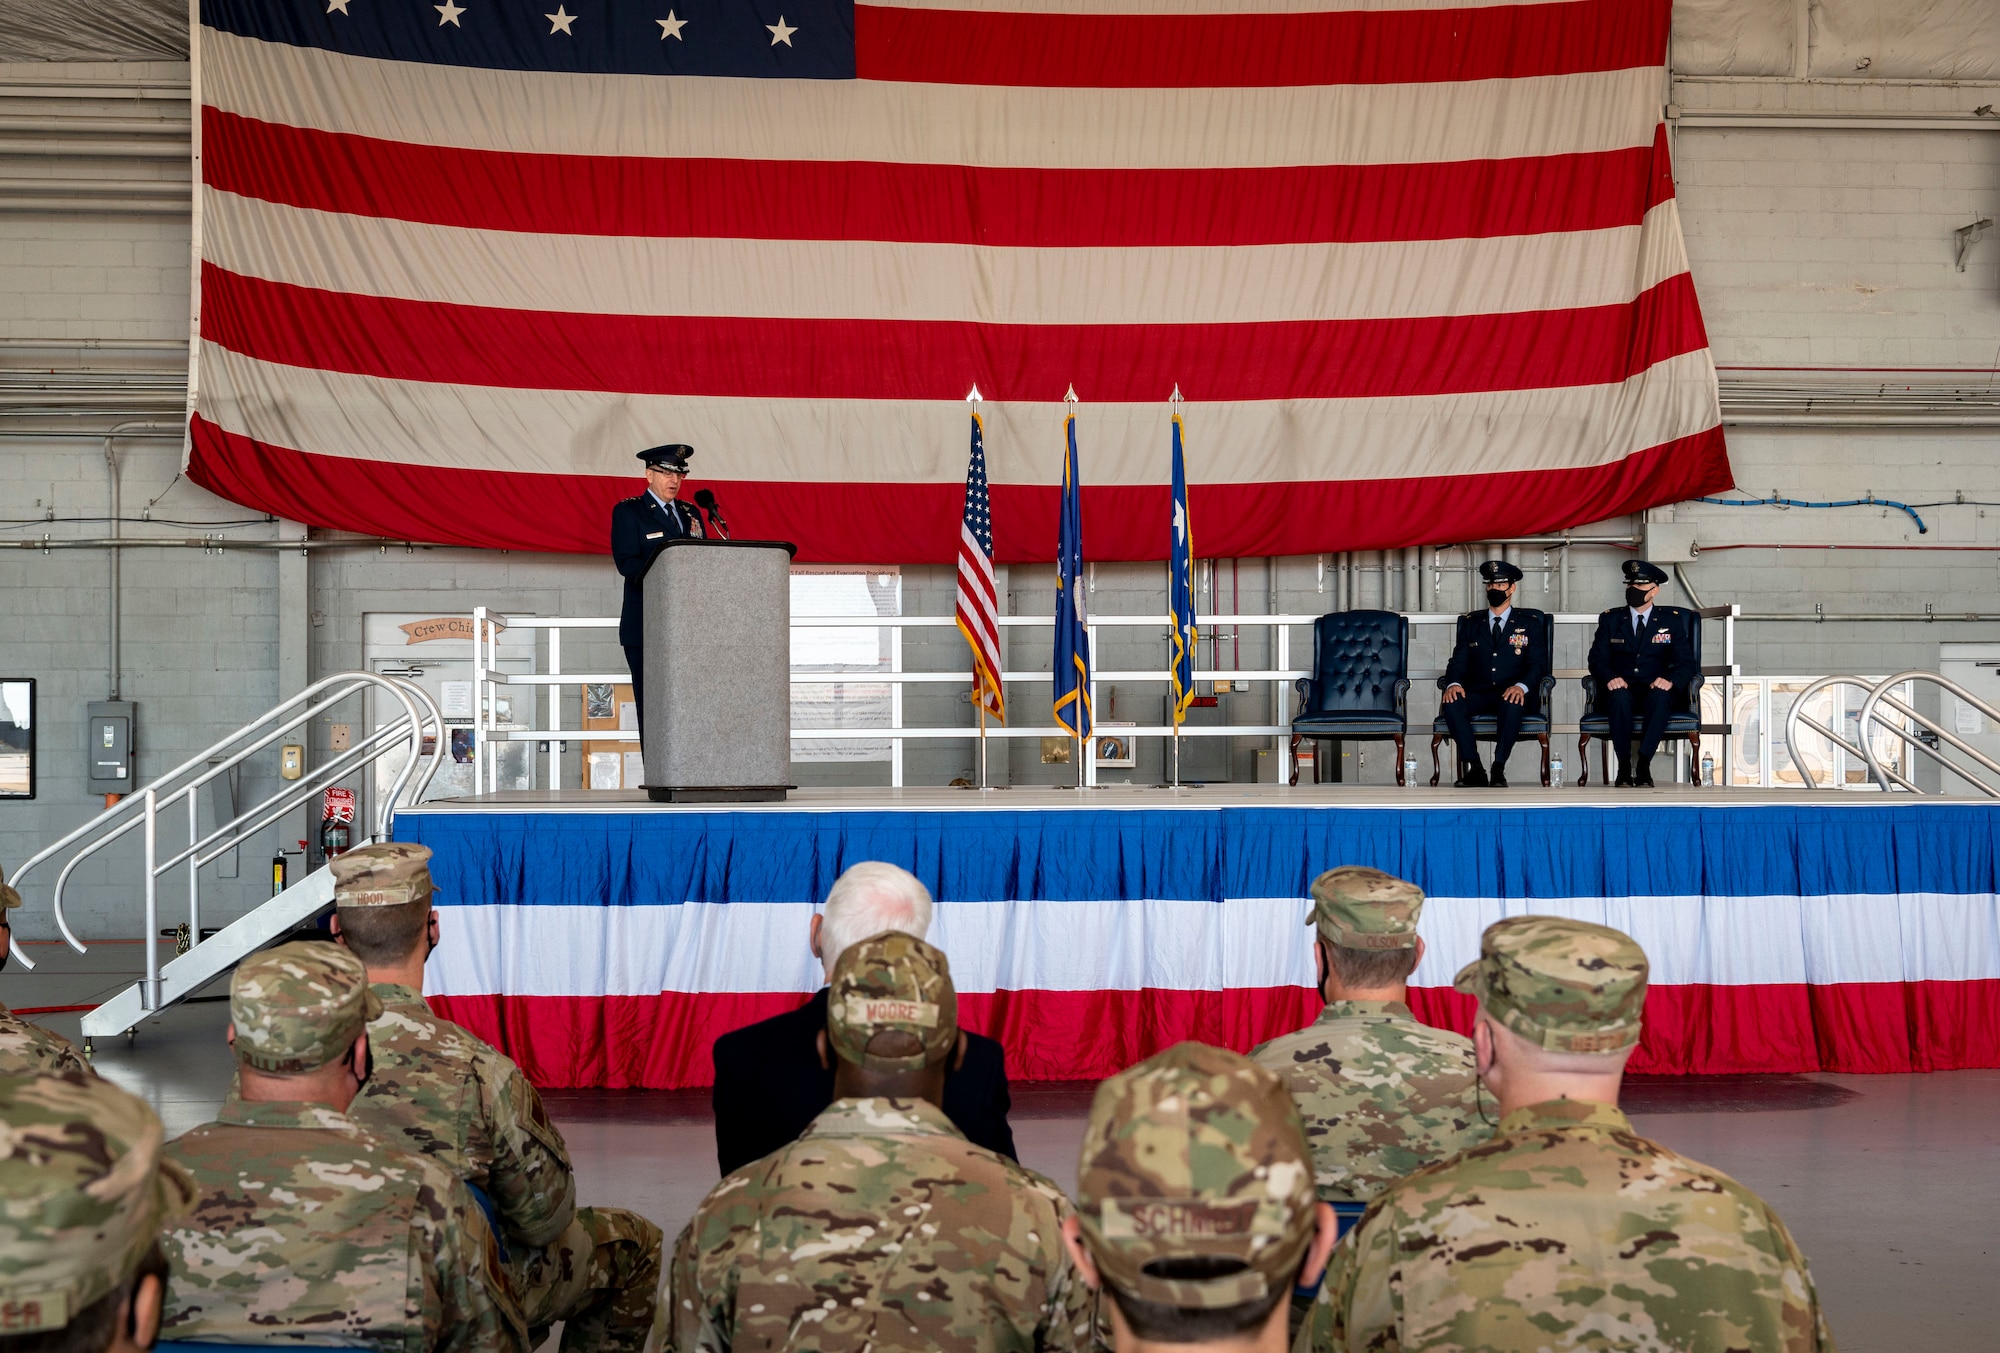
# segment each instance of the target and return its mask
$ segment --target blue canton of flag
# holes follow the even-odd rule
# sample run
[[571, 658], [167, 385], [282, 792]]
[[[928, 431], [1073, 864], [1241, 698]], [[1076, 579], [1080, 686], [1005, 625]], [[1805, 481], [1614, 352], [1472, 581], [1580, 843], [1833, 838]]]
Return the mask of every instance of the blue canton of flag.
[[1183, 423], [1178, 412], [1172, 417], [1172, 486], [1169, 600], [1172, 635], [1171, 681], [1173, 724], [1179, 727], [1194, 696], [1194, 656], [1199, 642], [1192, 577], [1193, 549], [1183, 457]]
[[1058, 578], [1053, 666], [1054, 718], [1075, 737], [1088, 738], [1093, 730], [1089, 643], [1084, 595], [1079, 475], [1075, 414], [1066, 417], [1066, 451], [1063, 469], [1059, 540], [1057, 554]]

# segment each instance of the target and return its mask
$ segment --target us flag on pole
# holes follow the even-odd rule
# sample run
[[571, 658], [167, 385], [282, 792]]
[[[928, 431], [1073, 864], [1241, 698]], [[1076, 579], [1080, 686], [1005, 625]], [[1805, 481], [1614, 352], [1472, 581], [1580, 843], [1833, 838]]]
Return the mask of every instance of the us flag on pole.
[[287, 0], [198, 0], [199, 312], [189, 474], [235, 501], [318, 525], [447, 543], [601, 553], [610, 503], [635, 491], [634, 451], [669, 441], [695, 445], [694, 478], [726, 502], [739, 535], [795, 539], [804, 560], [948, 564], [959, 551], [962, 395], [970, 378], [984, 391], [996, 560], [1049, 560], [1056, 542], [1059, 486], [1046, 444], [1070, 382], [1092, 394], [1093, 478], [1081, 501], [1096, 559], [1162, 559], [1168, 497], [1162, 393], [1180, 384], [1214, 453], [1187, 492], [1215, 556], [1272, 555], [1532, 535], [1729, 486], [1713, 367], [1682, 241], [1661, 113], [1669, 0]]
[[993, 535], [981, 417], [976, 411], [971, 414], [970, 457], [966, 476], [958, 558], [956, 622], [970, 646], [973, 664], [973, 700], [1005, 722], [1003, 671], [997, 623], [997, 589], [993, 558]]

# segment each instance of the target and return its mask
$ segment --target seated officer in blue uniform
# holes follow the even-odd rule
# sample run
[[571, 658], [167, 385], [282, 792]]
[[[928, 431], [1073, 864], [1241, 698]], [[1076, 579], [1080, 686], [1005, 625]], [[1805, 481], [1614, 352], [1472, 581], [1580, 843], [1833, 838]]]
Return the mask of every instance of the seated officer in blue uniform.
[[[1608, 715], [1613, 753], [1617, 760], [1616, 787], [1653, 786], [1650, 766], [1672, 712], [1681, 705], [1700, 665], [1693, 636], [1692, 613], [1682, 608], [1654, 604], [1660, 587], [1668, 580], [1668, 573], [1648, 561], [1629, 559], [1622, 564], [1627, 605], [1601, 612], [1587, 666], [1600, 687], [1600, 708]], [[1637, 764], [1631, 760], [1635, 717], [1643, 720]]]
[[[1455, 645], [1445, 676], [1440, 679], [1441, 713], [1454, 737], [1459, 772], [1456, 787], [1507, 787], [1504, 769], [1525, 717], [1538, 709], [1541, 684], [1550, 672], [1551, 658], [1544, 641], [1544, 612], [1514, 606], [1515, 591], [1524, 574], [1515, 564], [1502, 560], [1486, 560], [1480, 567], [1489, 608], [1459, 617]], [[1496, 744], [1490, 777], [1480, 762], [1473, 727], [1474, 717], [1489, 714], [1496, 717]]]
[[669, 444], [637, 453], [644, 464], [648, 491], [614, 504], [611, 523], [611, 549], [617, 569], [625, 580], [618, 636], [632, 674], [635, 701], [643, 730], [644, 687], [643, 670], [643, 579], [668, 540], [685, 537], [704, 538], [705, 532], [699, 510], [678, 498], [694, 449], [686, 444]]

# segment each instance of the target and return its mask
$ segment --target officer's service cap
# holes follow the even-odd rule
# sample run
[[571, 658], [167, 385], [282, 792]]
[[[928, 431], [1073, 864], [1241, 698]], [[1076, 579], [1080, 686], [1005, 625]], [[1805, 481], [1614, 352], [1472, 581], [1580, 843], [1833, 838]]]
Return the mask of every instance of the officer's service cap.
[[1454, 988], [1477, 997], [1485, 1014], [1530, 1042], [1552, 1051], [1612, 1054], [1638, 1043], [1649, 968], [1643, 949], [1628, 935], [1606, 926], [1554, 916], [1532, 915], [1507, 918], [1488, 927], [1482, 935], [1480, 957], [1456, 974]]
[[1353, 949], [1377, 951], [1414, 948], [1417, 936], [1417, 924], [1426, 895], [1416, 885], [1374, 868], [1349, 865], [1322, 872], [1312, 884], [1313, 908], [1306, 923], [1317, 926], [1321, 937], [1330, 944]]
[[[919, 938], [888, 930], [849, 946], [839, 956], [830, 980], [827, 1022], [830, 1045], [846, 1062], [878, 1071], [915, 1070], [939, 1062], [956, 1046], [958, 1031], [956, 995], [945, 954]], [[921, 1045], [920, 1051], [904, 1056], [887, 1056], [867, 1050], [875, 1035], [895, 1030], [913, 1035]]]
[[168, 1222], [188, 1212], [199, 1190], [180, 1166], [162, 1158], [163, 1125], [148, 1104], [96, 1076], [73, 1073], [0, 1077], [0, 1118], [7, 1128], [0, 1152], [0, 1309], [5, 1311], [5, 1334], [20, 1335], [65, 1328], [85, 1308], [119, 1290], [134, 1274]]
[[1489, 583], [1502, 581], [1518, 583], [1524, 579], [1524, 572], [1516, 565], [1506, 560], [1490, 559], [1482, 563], [1479, 570], [1481, 577]]
[[1625, 580], [1629, 583], [1649, 583], [1663, 586], [1669, 579], [1669, 575], [1658, 566], [1648, 561], [1637, 559], [1628, 559], [1622, 562], [1622, 569]]
[[251, 1068], [271, 1074], [296, 1074], [314, 1071], [345, 1054], [368, 1023], [382, 1014], [382, 1003], [370, 985], [365, 965], [349, 951], [328, 942], [291, 942], [252, 956], [239, 966], [231, 981], [230, 1012], [235, 1034], [234, 1049], [237, 1059]]
[[428, 865], [432, 852], [428, 847], [415, 843], [388, 842], [364, 845], [335, 857], [330, 866], [333, 874], [335, 905], [342, 909], [389, 906], [428, 900], [434, 891]]
[[689, 461], [694, 453], [694, 447], [686, 444], [666, 444], [653, 447], [637, 453], [638, 458], [649, 468], [657, 468], [685, 475], [689, 470]]
[[0, 871], [0, 910], [10, 910], [18, 908], [24, 904], [19, 892], [5, 881], [4, 871]]
[[1289, 1291], [1315, 1229], [1316, 1201], [1313, 1163], [1294, 1100], [1283, 1080], [1238, 1053], [1185, 1041], [1101, 1083], [1094, 1096], [1078, 1167], [1077, 1212], [1087, 1245], [1107, 1282], [1124, 1295], [1181, 1309], [1221, 1309]]

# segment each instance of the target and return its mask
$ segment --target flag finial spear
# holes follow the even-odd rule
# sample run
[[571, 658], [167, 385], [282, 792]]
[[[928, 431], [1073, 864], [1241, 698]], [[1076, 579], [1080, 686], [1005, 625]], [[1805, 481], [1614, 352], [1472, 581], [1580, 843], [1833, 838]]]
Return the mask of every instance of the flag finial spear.
[[1185, 401], [1179, 389], [1177, 381], [1173, 387], [1172, 393], [1170, 397], [1170, 402], [1175, 403], [1180, 403]]
[[967, 397], [968, 401], [975, 405], [980, 402], [983, 398], [978, 389], [976, 383], [972, 387]]
[[1079, 403], [1079, 399], [1072, 383], [1064, 398], [1064, 402], [1071, 404]]

